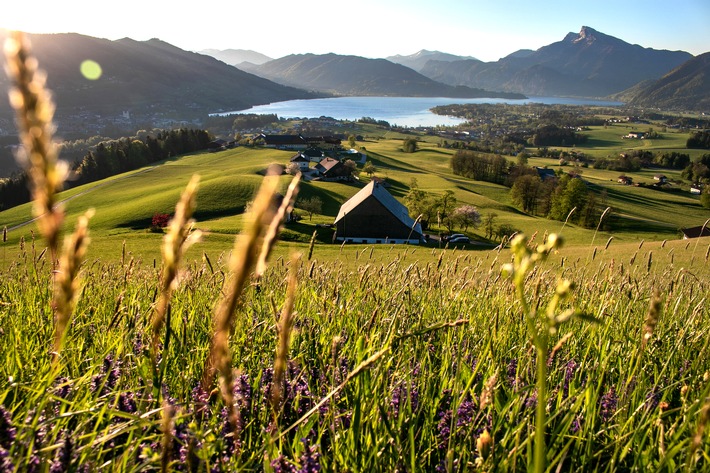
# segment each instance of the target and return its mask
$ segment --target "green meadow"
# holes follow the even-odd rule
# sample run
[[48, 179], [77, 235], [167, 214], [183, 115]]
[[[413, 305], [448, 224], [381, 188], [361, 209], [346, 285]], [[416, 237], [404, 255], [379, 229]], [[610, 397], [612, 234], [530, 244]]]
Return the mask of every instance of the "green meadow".
[[[323, 213], [284, 226], [261, 277], [254, 275], [248, 242], [263, 244], [245, 210], [264, 181], [263, 172], [272, 163], [286, 164], [292, 152], [247, 148], [177, 157], [154, 166], [62, 192], [66, 235], [89, 208], [95, 211], [89, 222], [90, 242], [73, 287], [60, 284], [66, 270], [51, 260], [26, 204], [0, 213], [0, 225], [10, 229], [0, 249], [0, 414], [0, 466], [3, 471], [385, 472], [556, 471], [708, 471], [710, 467], [710, 315], [707, 300], [710, 277], [710, 238], [680, 240], [678, 227], [702, 225], [709, 215], [695, 196], [617, 184], [618, 173], [584, 168], [582, 176], [594, 190], [605, 193], [619, 227], [606, 233], [524, 214], [513, 206], [506, 187], [455, 176], [448, 165], [452, 153], [427, 136], [416, 153], [403, 153], [401, 137], [360, 141], [393, 195], [402, 200], [412, 180], [435, 196], [452, 189], [459, 203], [476, 205], [484, 216], [494, 211], [497, 224], [509, 224], [527, 235], [502, 248], [477, 229], [468, 232], [476, 243], [452, 248], [439, 245], [332, 245], [332, 230], [315, 225], [332, 223], [341, 204], [360, 189], [368, 177], [356, 183], [302, 182], [299, 197], [320, 197]], [[161, 249], [166, 234], [149, 230], [154, 213], [172, 213], [193, 174], [200, 175], [194, 218], [204, 236], [186, 252], [180, 265], [163, 260]], [[530, 164], [558, 168], [559, 162], [531, 157]], [[279, 176], [276, 190], [285, 195], [291, 176]], [[67, 306], [71, 317], [61, 333], [58, 319]], [[588, 146], [594, 148], [609, 130], [597, 130]], [[651, 182], [653, 172], [632, 173], [634, 180]], [[76, 290], [68, 303], [61, 295]]]

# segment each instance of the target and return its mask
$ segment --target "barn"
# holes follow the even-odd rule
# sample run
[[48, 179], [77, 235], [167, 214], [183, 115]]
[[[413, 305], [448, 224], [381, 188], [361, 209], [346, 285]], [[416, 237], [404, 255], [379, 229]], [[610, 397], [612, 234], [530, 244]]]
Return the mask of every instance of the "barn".
[[372, 181], [342, 205], [335, 221], [336, 231], [335, 237], [337, 241], [342, 241], [352, 243], [405, 243], [418, 244], [423, 238], [422, 226], [409, 216], [407, 208], [399, 202], [378, 182]]

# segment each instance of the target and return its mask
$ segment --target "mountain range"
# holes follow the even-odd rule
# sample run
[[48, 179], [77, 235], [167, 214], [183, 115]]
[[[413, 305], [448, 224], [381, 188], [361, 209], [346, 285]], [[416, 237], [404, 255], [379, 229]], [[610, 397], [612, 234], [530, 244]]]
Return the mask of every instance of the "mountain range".
[[[451, 98], [549, 96], [612, 97], [635, 104], [673, 109], [707, 110], [709, 93], [707, 55], [694, 56], [684, 51], [657, 50], [630, 44], [585, 26], [577, 33], [569, 33], [561, 40], [535, 50], [521, 49], [493, 63], [425, 49], [409, 56], [395, 55], [383, 60], [333, 54], [296, 54], [274, 59], [254, 51], [236, 50], [205, 50], [200, 53], [186, 51], [158, 39], [139, 41], [125, 38], [113, 41], [71, 33], [29, 35], [34, 53], [48, 76], [48, 85], [54, 94], [58, 116], [100, 113], [119, 114], [123, 111], [154, 116], [170, 114], [180, 117], [203, 117], [210, 112], [246, 109], [256, 105], [280, 101], [337, 95], [442, 96]], [[103, 73], [100, 79], [92, 81], [81, 76], [79, 66], [84, 59], [92, 59], [101, 65]], [[11, 115], [7, 100], [8, 78], [0, 73], [0, 118]], [[0, 43], [6, 33], [0, 30]]]
[[[48, 87], [52, 90], [57, 107], [57, 115], [122, 111], [164, 113], [176, 112], [183, 117], [222, 110], [237, 110], [276, 101], [322, 97], [323, 95], [281, 85], [243, 71], [209, 56], [186, 51], [159, 40], [137, 41], [127, 38], [114, 41], [71, 33], [63, 34], [29, 34], [33, 53], [47, 76]], [[99, 80], [88, 80], [80, 74], [80, 64], [87, 59], [92, 59], [102, 67], [102, 74]], [[5, 74], [0, 74], [0, 109], [8, 112], [7, 91], [10, 82]], [[0, 31], [0, 43], [4, 41]]]
[[494, 92], [460, 85], [454, 86], [435, 81], [406, 66], [383, 59], [370, 59], [357, 56], [344, 56], [330, 53], [321, 55], [311, 54], [290, 55], [247, 69], [255, 74], [281, 84], [308, 90], [343, 96], [435, 96], [457, 98], [497, 97], [506, 98], [525, 98], [522, 94]]
[[448, 84], [484, 88], [541, 96], [561, 96], [604, 97], [627, 89], [642, 81], [659, 78], [692, 58], [691, 54], [681, 51], [657, 50], [627, 43], [619, 39], [599, 32], [585, 25], [578, 33], [568, 33], [563, 40], [542, 47], [536, 51], [522, 50], [494, 62], [485, 62], [469, 59], [454, 61], [428, 61], [421, 70], [423, 75]]
[[666, 109], [710, 110], [710, 59], [710, 52], [695, 57], [684, 63], [659, 79], [642, 82], [631, 88], [615, 96], [615, 98], [633, 105]]
[[464, 60], [475, 60], [477, 59], [469, 56], [465, 57], [437, 51], [421, 50], [411, 55], [396, 55], [384, 58], [391, 62], [403, 65], [412, 69], [420, 73], [429, 60], [445, 62], [450, 62]]

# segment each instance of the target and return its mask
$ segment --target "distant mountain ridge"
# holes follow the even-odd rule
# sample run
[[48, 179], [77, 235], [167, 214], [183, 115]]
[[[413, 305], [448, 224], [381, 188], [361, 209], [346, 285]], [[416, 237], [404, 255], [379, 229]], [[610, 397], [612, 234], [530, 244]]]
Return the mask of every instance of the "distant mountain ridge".
[[213, 49], [205, 49], [207, 50], [198, 51], [198, 53], [208, 55], [228, 64], [236, 66], [242, 63], [246, 62], [257, 65], [273, 60], [273, 58], [252, 50], [236, 49], [227, 49], [223, 50]]
[[[245, 72], [209, 56], [186, 51], [159, 40], [137, 41], [128, 38], [112, 41], [72, 33], [29, 35], [33, 52], [48, 77], [48, 86], [52, 90], [57, 106], [57, 115], [108, 111], [115, 113], [124, 110], [152, 112], [178, 111], [183, 114], [245, 109], [255, 105], [284, 100], [314, 98], [318, 95], [278, 84]], [[97, 80], [89, 81], [80, 74], [80, 63], [86, 59], [92, 59], [101, 65], [104, 74]], [[5, 74], [0, 74], [0, 107], [8, 111], [7, 92], [10, 82]]]
[[657, 80], [644, 81], [614, 97], [634, 105], [665, 109], [706, 111], [710, 109], [710, 52], [695, 57]]
[[449, 62], [428, 61], [420, 72], [428, 77], [452, 85], [462, 85], [487, 89], [496, 86], [498, 90], [534, 95], [604, 97], [624, 90], [644, 80], [657, 79], [692, 58], [691, 54], [681, 51], [657, 50], [627, 43], [617, 38], [599, 32], [585, 25], [578, 33], [570, 33], [561, 41], [542, 47], [531, 53], [521, 50], [497, 61], [488, 63], [471, 60]]
[[410, 55], [395, 55], [384, 58], [395, 63], [400, 64], [420, 72], [427, 62], [431, 60], [447, 62], [466, 60], [476, 60], [475, 58], [468, 56], [460, 56], [438, 51], [431, 51], [424, 49]]
[[499, 93], [463, 86], [452, 86], [435, 81], [405, 66], [391, 62], [385, 59], [369, 59], [358, 56], [345, 56], [330, 53], [321, 55], [309, 54], [291, 55], [249, 68], [253, 73], [278, 83], [303, 89], [344, 96], [404, 96], [468, 98], [484, 97], [525, 98], [522, 94]]

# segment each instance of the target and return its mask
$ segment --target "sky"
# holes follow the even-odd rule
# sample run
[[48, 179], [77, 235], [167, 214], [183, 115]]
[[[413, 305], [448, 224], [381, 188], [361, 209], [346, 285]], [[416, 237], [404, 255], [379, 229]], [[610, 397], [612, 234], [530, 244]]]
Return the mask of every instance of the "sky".
[[302, 53], [355, 55], [372, 58], [382, 58], [397, 54], [408, 55], [424, 49], [474, 57], [484, 61], [494, 61], [520, 49], [535, 49], [563, 39], [568, 32], [578, 33], [583, 25], [633, 44], [656, 49], [683, 50], [695, 55], [710, 51], [710, 0], [595, 0], [586, 2], [562, 0], [353, 0], [346, 2], [327, 0], [264, 0], [253, 2], [234, 0], [169, 1], [159, 0], [4, 0], [0, 10], [0, 28], [37, 33], [76, 33], [113, 40], [128, 37], [138, 41], [157, 38], [189, 51], [209, 49], [243, 49], [256, 51], [273, 58]]

